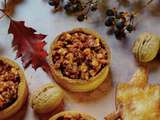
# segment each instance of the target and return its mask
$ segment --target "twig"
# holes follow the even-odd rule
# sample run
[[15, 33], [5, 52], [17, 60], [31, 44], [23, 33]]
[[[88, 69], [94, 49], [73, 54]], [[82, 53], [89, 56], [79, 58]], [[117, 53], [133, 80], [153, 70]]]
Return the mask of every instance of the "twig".
[[2, 14], [4, 15], [0, 16], [0, 20], [1, 19], [5, 16], [8, 16], [10, 18], [5, 12], [5, 10], [4, 10], [7, 6], [7, 2], [8, 1], [4, 0], [4, 9], [0, 9], [0, 12], [4, 13]]
[[1, 12], [4, 12], [4, 10], [2, 9], [0, 9]]
[[144, 8], [148, 6], [148, 5], [154, 1], [155, 0], [152, 0], [148, 1], [144, 7]]
[[92, 3], [93, 4], [96, 4], [98, 1], [97, 0], [93, 2], [93, 0], [91, 0], [87, 2], [84, 4], [88, 4], [87, 5], [83, 7], [88, 8], [86, 12], [86, 16], [88, 14], [91, 8]]
[[8, 15], [7, 14], [4, 9], [0, 9], [0, 13], [1, 11], [4, 15], [0, 17], [0, 18], [6, 16], [11, 20], [13, 19]]
[[0, 15], [0, 19], [2, 19], [5, 15], [4, 13], [1, 17]]
[[4, 0], [4, 5], [6, 9], [7, 6], [7, 2], [8, 1]]

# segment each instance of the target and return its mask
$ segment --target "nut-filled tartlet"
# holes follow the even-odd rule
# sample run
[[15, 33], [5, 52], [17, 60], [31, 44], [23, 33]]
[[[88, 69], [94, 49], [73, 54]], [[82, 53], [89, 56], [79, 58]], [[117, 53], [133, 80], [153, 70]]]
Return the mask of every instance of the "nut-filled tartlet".
[[108, 75], [109, 69], [110, 59], [111, 59], [109, 47], [108, 46], [104, 41], [99, 34], [91, 30], [83, 28], [78, 28], [70, 31], [61, 33], [53, 42], [51, 45], [50, 52], [50, 59], [52, 72], [53, 76], [57, 83], [58, 83], [65, 88], [71, 91], [76, 92], [87, 92], [95, 89], [106, 80]]
[[50, 118], [49, 120], [97, 120], [95, 118], [91, 116], [86, 113], [79, 112], [75, 111], [66, 111], [59, 113]]
[[0, 119], [5, 119], [11, 116], [17, 112], [17, 111], [21, 109], [22, 105], [25, 103], [27, 96], [28, 92], [27, 90], [27, 86], [25, 78], [24, 73], [18, 65], [13, 61], [5, 57], [0, 57]]

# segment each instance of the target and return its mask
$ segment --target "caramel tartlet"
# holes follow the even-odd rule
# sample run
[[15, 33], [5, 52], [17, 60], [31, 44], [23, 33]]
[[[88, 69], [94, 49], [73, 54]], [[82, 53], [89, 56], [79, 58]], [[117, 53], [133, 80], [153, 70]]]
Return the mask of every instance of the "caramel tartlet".
[[11, 116], [19, 110], [25, 102], [27, 97], [27, 86], [25, 78], [24, 73], [16, 63], [9, 59], [4, 57], [0, 57], [0, 119], [5, 119]]
[[84, 113], [73, 111], [65, 111], [60, 113], [59, 113], [50, 118], [49, 120], [96, 120], [96, 119], [86, 113]]
[[106, 80], [107, 76], [108, 76], [110, 60], [111, 59], [109, 47], [108, 46], [104, 41], [99, 34], [91, 30], [82, 28], [78, 28], [67, 32], [62, 33], [57, 37], [56, 38], [51, 45], [50, 52], [50, 59], [52, 72], [53, 76], [57, 83], [58, 83], [65, 88], [71, 91], [76, 92], [85, 92], [90, 91], [95, 89]]

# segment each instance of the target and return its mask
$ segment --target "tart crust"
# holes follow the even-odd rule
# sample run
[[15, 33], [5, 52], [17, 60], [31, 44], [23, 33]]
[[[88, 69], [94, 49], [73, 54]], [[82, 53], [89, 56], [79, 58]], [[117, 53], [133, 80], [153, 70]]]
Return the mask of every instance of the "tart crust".
[[[75, 111], [66, 111], [59, 113], [50, 118], [49, 120], [59, 120], [61, 119], [57, 119], [61, 117], [68, 116], [70, 118], [78, 116], [81, 116], [82, 120], [96, 120], [96, 119], [86, 113], [79, 112]], [[76, 120], [75, 118], [74, 120]], [[79, 120], [78, 118], [77, 120]]]
[[[102, 38], [98, 33], [89, 29], [83, 28], [77, 28], [67, 32], [68, 33], [72, 33], [81, 32], [83, 33], [90, 34], [101, 40], [101, 41], [105, 48], [107, 52], [108, 60], [108, 64], [103, 68], [102, 69], [96, 76], [92, 77], [91, 78], [87, 80], [71, 79], [67, 77], [66, 77], [62, 74], [60, 70], [56, 70], [53, 66], [52, 55], [52, 50], [56, 41], [58, 40], [63, 33], [62, 33], [58, 36], [56, 38], [51, 45], [49, 54], [49, 58], [51, 65], [51, 69], [54, 80], [58, 83], [63, 87], [68, 90], [72, 91], [73, 92], [86, 92], [91, 91], [95, 89], [101, 84], [103, 83], [103, 81], [107, 79], [108, 74], [109, 70], [109, 66], [111, 59], [111, 54], [110, 50], [108, 46]], [[66, 33], [65, 31], [64, 33]]]
[[16, 63], [13, 61], [5, 57], [0, 56], [0, 60], [1, 60], [5, 63], [10, 65], [15, 68], [16, 68], [17, 71], [20, 77], [20, 82], [18, 86], [18, 96], [15, 102], [8, 107], [0, 111], [0, 119], [5, 119], [11, 116], [17, 112], [17, 111], [21, 109], [22, 105], [24, 105], [25, 102], [27, 98], [28, 92], [27, 84], [26, 81], [24, 73], [17, 63]]

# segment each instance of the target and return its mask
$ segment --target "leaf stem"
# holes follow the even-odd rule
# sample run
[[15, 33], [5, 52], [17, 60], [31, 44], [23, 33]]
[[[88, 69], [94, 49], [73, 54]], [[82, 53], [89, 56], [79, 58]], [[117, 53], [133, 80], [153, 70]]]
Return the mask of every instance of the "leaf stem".
[[1, 12], [4, 12], [4, 10], [2, 9], [0, 9]]
[[6, 15], [2, 14], [4, 15], [0, 16], [0, 20], [1, 19]]
[[7, 2], [8, 1], [4, 0], [4, 5], [6, 9], [7, 6]]
[[1, 11], [4, 15], [0, 17], [1, 20], [1, 17], [7, 16], [11, 21], [13, 19], [8, 15], [6, 13], [4, 9], [0, 9], [0, 13]]

